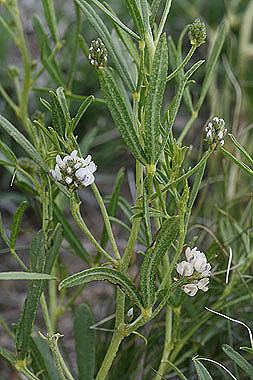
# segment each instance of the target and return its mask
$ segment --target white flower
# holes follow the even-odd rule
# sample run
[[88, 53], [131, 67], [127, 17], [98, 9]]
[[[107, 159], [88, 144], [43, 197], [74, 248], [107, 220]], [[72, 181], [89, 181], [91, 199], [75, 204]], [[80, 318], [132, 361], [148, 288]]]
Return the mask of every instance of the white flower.
[[192, 283], [193, 284], [188, 284], [183, 286], [183, 291], [188, 295], [192, 297], [195, 296], [198, 290], [198, 286], [196, 284]]
[[200, 252], [198, 252], [195, 256], [195, 258], [193, 262], [194, 269], [198, 272], [201, 273], [205, 270], [207, 263], [207, 259], [204, 253]]
[[194, 271], [193, 265], [190, 263], [186, 261], [183, 261], [178, 264], [176, 269], [178, 273], [182, 276], [188, 277], [192, 275]]
[[50, 172], [53, 178], [57, 181], [69, 187], [76, 188], [83, 186], [87, 187], [92, 184], [95, 180], [93, 173], [96, 171], [97, 167], [93, 161], [91, 155], [88, 155], [85, 159], [78, 156], [78, 150], [73, 150], [70, 155], [67, 155], [63, 158], [59, 155], [56, 156], [56, 162], [55, 169], [51, 170]]
[[211, 273], [211, 265], [208, 263], [207, 263], [205, 268], [204, 269], [201, 273], [202, 276], [205, 277], [210, 277]]
[[204, 278], [200, 279], [197, 283], [198, 290], [199, 289], [203, 291], [203, 292], [207, 292], [209, 288], [208, 289], [209, 282], [209, 278]]
[[222, 118], [214, 117], [211, 122], [210, 121], [205, 129], [206, 133], [206, 138], [209, 144], [212, 145], [214, 144], [222, 146], [224, 145], [224, 138], [227, 132], [227, 130], [225, 127], [225, 122]]
[[179, 274], [184, 277], [188, 277], [193, 276], [193, 279], [189, 279], [189, 283], [182, 286], [183, 291], [190, 296], [194, 296], [197, 292], [198, 288], [199, 289], [205, 292], [209, 291], [208, 290], [209, 278], [211, 274], [211, 265], [208, 263], [206, 255], [202, 252], [196, 247], [193, 248], [187, 247], [185, 251], [186, 261], [183, 261], [177, 264], [176, 269]]

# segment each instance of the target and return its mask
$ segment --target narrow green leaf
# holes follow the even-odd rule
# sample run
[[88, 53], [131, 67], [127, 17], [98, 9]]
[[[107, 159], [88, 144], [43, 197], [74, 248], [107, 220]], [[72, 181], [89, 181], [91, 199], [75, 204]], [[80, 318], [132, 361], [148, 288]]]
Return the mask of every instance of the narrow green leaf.
[[[94, 4], [97, 7], [105, 14], [110, 17], [110, 19], [126, 32], [132, 37], [139, 41], [140, 37], [125, 25], [116, 15], [111, 12], [100, 2], [96, 0], [90, 0], [90, 3]], [[76, 0], [79, 5], [82, 5], [83, 1], [84, 0]]]
[[183, 81], [180, 82], [179, 85], [177, 92], [169, 106], [168, 113], [168, 121], [167, 132], [166, 132], [164, 137], [163, 138], [163, 144], [162, 142], [158, 155], [159, 159], [160, 155], [164, 148], [166, 144], [168, 137], [170, 129], [172, 128], [176, 119], [177, 114], [178, 116], [178, 111], [181, 104], [182, 99], [187, 83], [190, 78], [195, 72], [204, 62], [204, 60], [201, 60], [197, 62], [185, 73]]
[[46, 341], [37, 334], [35, 336], [33, 334], [30, 341], [31, 356], [32, 360], [31, 362], [31, 366], [35, 374], [36, 373], [40, 373], [41, 380], [59, 380], [59, 377], [53, 362], [52, 356]]
[[150, 24], [149, 22], [149, 18], [151, 14], [151, 12], [149, 4], [147, 0], [140, 0], [140, 5], [142, 16], [144, 28], [146, 34], [150, 34], [151, 32]]
[[120, 132], [123, 139], [128, 147], [132, 152], [136, 159], [145, 164], [146, 161], [144, 152], [141, 146], [137, 135], [135, 130], [133, 126], [132, 115], [130, 115], [128, 108], [125, 102], [124, 97], [118, 86], [115, 79], [113, 75], [109, 69], [105, 68], [98, 71], [99, 78], [104, 97], [113, 119]]
[[96, 347], [96, 341], [95, 330], [90, 327], [94, 325], [94, 321], [92, 313], [88, 305], [84, 304], [80, 304], [76, 309], [74, 315], [74, 330], [75, 344], [77, 360], [78, 373], [79, 375], [78, 380], [94, 380]]
[[24, 201], [23, 201], [17, 209], [14, 215], [11, 228], [10, 241], [10, 248], [15, 248], [16, 241], [20, 228], [23, 216], [28, 206], [28, 202]]
[[193, 360], [194, 364], [199, 380], [213, 380], [213, 379], [210, 374], [201, 362], [197, 360]]
[[228, 32], [228, 23], [224, 20], [220, 25], [217, 34], [209, 59], [207, 61], [206, 74], [202, 85], [201, 90], [200, 96], [196, 106], [197, 113], [200, 109], [204, 101], [210, 85], [212, 81], [214, 73], [216, 68], [217, 62]]
[[249, 153], [245, 150], [245, 149], [236, 139], [232, 134], [228, 134], [230, 138], [233, 143], [239, 150], [248, 161], [252, 166], [253, 164], [253, 160]]
[[0, 151], [11, 163], [16, 164], [17, 160], [17, 159], [13, 151], [1, 140], [0, 141]]
[[[182, 60], [180, 60], [178, 51], [172, 38], [173, 37], [169, 37], [169, 59], [170, 65], [173, 71], [180, 65]], [[183, 95], [186, 106], [188, 107], [191, 113], [194, 111], [193, 107], [192, 100], [189, 89], [190, 88], [186, 87]], [[176, 80], [178, 84], [184, 79], [184, 69], [180, 70], [176, 76]]]
[[0, 272], [0, 280], [33, 280], [31, 281], [38, 280], [56, 280], [57, 278], [48, 274], [39, 273], [25, 272], [20, 272], [14, 271], [16, 272]]
[[150, 20], [151, 26], [155, 21], [155, 20], [157, 13], [158, 12], [161, 1], [162, 0], [153, 0], [151, 4], [151, 16]]
[[5, 244], [9, 247], [9, 239], [6, 233], [5, 228], [3, 222], [2, 215], [0, 212], [0, 235], [2, 238]]
[[222, 349], [226, 355], [230, 358], [246, 373], [249, 378], [249, 379], [253, 379], [253, 366], [240, 354], [236, 351], [230, 346], [226, 344], [225, 343], [222, 347]]
[[46, 258], [44, 272], [48, 274], [50, 274], [53, 268], [56, 259], [59, 253], [63, 238], [63, 234], [62, 227], [60, 223], [58, 223], [50, 239], [51, 246], [48, 250]]
[[89, 254], [85, 249], [78, 236], [73, 230], [71, 225], [68, 222], [64, 214], [56, 204], [54, 204], [53, 207], [53, 211], [56, 218], [58, 222], [62, 224], [63, 232], [64, 236], [77, 256], [78, 256], [83, 260], [89, 264], [91, 263], [91, 260]]
[[[32, 281], [28, 288], [28, 294], [17, 325], [16, 336], [16, 347], [17, 353], [19, 358], [23, 360], [26, 356], [29, 349], [29, 345], [30, 337], [35, 319], [38, 306], [43, 286], [43, 281]], [[44, 247], [45, 241], [44, 233], [41, 229], [35, 236], [32, 242], [30, 250], [31, 270], [38, 273], [43, 273], [44, 269], [45, 261], [45, 251]]]
[[[116, 177], [114, 186], [110, 200], [109, 204], [107, 208], [107, 212], [109, 217], [113, 217], [115, 216], [119, 198], [121, 188], [124, 177], [124, 169], [120, 169]], [[103, 228], [100, 245], [101, 245], [104, 249], [106, 245], [108, 240], [108, 235], [105, 226]]]
[[56, 94], [54, 91], [49, 91], [50, 96], [50, 100], [52, 111], [52, 122], [54, 130], [61, 136], [64, 136], [65, 129], [67, 120], [66, 121], [65, 116], [63, 110]]
[[150, 308], [153, 304], [155, 299], [155, 282], [159, 263], [172, 244], [175, 240], [177, 236], [179, 228], [179, 224], [178, 217], [175, 216], [165, 221], [158, 232], [154, 244], [147, 251], [144, 258], [141, 268], [140, 283], [145, 306]]
[[110, 33], [106, 26], [102, 20], [96, 12], [88, 2], [84, 0], [78, 0], [78, 5], [79, 3], [81, 9], [87, 17], [91, 24], [103, 41], [108, 51], [108, 55], [110, 60], [114, 64], [115, 68], [124, 82], [129, 88], [132, 92], [135, 90], [135, 84], [130, 74], [126, 63], [124, 59], [121, 55], [118, 48], [114, 43]]
[[136, 29], [141, 37], [144, 37], [144, 26], [142, 18], [137, 4], [136, 0], [126, 0], [126, 3], [128, 8], [130, 12]]
[[62, 110], [64, 114], [66, 120], [70, 120], [70, 115], [67, 102], [64, 91], [64, 88], [62, 87], [58, 87], [56, 90], [56, 94]]
[[97, 267], [82, 271], [70, 276], [62, 281], [59, 285], [59, 290], [66, 288], [84, 284], [88, 283], [92, 281], [101, 281], [105, 280], [111, 283], [115, 284], [120, 287], [125, 294], [140, 308], [142, 308], [142, 300], [140, 295], [138, 291], [132, 281], [122, 273], [115, 269], [103, 267]]
[[149, 164], [155, 164], [157, 159], [157, 152], [159, 151], [160, 123], [160, 115], [163, 98], [166, 85], [166, 80], [168, 68], [168, 50], [166, 36], [164, 33], [158, 43], [154, 57], [146, 96], [145, 100], [144, 131], [144, 150]]
[[250, 168], [244, 163], [238, 159], [232, 154], [224, 148], [222, 147], [220, 147], [220, 150], [224, 155], [225, 156], [235, 163], [235, 164], [247, 173], [248, 175], [253, 176], [253, 170]]
[[18, 143], [29, 155], [43, 170], [48, 171], [48, 169], [46, 165], [41, 157], [31, 143], [27, 140], [25, 136], [18, 131], [9, 121], [2, 116], [0, 114], [0, 126]]
[[53, 0], [42, 0], [42, 2], [44, 10], [45, 18], [53, 39], [56, 43], [58, 42], [57, 23], [56, 17]]
[[73, 123], [72, 132], [74, 131], [77, 126], [83, 115], [94, 100], [95, 99], [93, 95], [89, 96], [83, 101], [78, 110], [74, 119]]
[[204, 161], [203, 163], [198, 170], [195, 175], [193, 186], [193, 187], [191, 191], [188, 203], [188, 209], [191, 210], [195, 201], [203, 178], [206, 166], [207, 161]]

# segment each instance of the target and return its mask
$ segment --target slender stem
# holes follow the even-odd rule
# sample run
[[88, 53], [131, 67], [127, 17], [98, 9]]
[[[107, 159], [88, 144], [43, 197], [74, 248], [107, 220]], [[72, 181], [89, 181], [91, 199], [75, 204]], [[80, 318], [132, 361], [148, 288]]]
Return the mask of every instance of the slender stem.
[[167, 77], [167, 82], [168, 82], [175, 77], [182, 68], [188, 63], [190, 59], [193, 55], [197, 47], [195, 46], [197, 45], [192, 45], [191, 48], [186, 56], [179, 66], [168, 76]]
[[113, 233], [108, 214], [104, 203], [101, 195], [95, 183], [92, 184], [92, 189], [100, 208], [104, 221], [107, 233], [112, 246], [112, 248], [117, 259], [121, 259], [120, 253], [119, 253], [118, 249]]
[[178, 142], [179, 144], [182, 143], [185, 137], [192, 126], [194, 122], [197, 118], [198, 117], [198, 113], [196, 112], [194, 112], [189, 120], [183, 129], [178, 139]]
[[80, 212], [80, 203], [78, 203], [74, 195], [70, 198], [70, 209], [73, 217], [77, 224], [84, 233], [86, 236], [95, 247], [99, 253], [100, 253], [110, 262], [116, 267], [118, 266], [118, 261], [112, 258], [102, 247], [91, 233], [88, 228], [83, 219]]
[[19, 115], [19, 108], [10, 97], [1, 84], [0, 85], [0, 93], [5, 100], [9, 105], [15, 113], [18, 117]]
[[164, 375], [166, 370], [168, 366], [167, 360], [168, 360], [170, 353], [173, 348], [172, 335], [172, 327], [173, 311], [171, 307], [167, 306], [166, 312], [165, 327], [165, 336], [163, 352], [160, 364], [156, 375], [153, 380], [160, 380], [162, 375]]
[[168, 15], [171, 7], [172, 1], [173, 0], [167, 0], [166, 3], [161, 19], [161, 20], [158, 28], [157, 35], [155, 42], [155, 44], [156, 46], [158, 42], [163, 31]]

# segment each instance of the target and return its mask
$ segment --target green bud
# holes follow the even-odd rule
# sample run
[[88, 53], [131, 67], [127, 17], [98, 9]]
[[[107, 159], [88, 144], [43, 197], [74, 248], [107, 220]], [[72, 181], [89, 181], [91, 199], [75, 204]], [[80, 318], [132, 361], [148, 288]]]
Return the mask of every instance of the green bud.
[[96, 66], [97, 68], [101, 68], [106, 66], [108, 59], [107, 54], [107, 50], [104, 44], [100, 38], [96, 38], [98, 39], [92, 41], [89, 50], [89, 59], [92, 65]]
[[204, 43], [205, 43], [206, 37], [206, 28], [204, 22], [202, 22], [198, 17], [193, 23], [189, 25], [189, 30], [188, 34], [190, 41], [191, 44], [194, 45], [199, 46]]

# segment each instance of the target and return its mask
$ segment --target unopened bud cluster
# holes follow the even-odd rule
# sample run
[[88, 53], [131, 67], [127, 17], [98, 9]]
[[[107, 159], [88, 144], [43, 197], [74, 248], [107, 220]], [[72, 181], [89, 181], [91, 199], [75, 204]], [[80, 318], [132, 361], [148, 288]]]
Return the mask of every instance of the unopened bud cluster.
[[54, 169], [50, 172], [54, 180], [66, 186], [71, 190], [78, 189], [76, 188], [86, 187], [90, 185], [94, 182], [95, 178], [93, 173], [96, 171], [97, 167], [89, 154], [85, 159], [77, 155], [77, 150], [75, 150], [69, 155], [67, 155], [63, 158], [59, 155], [56, 156], [56, 164]]
[[199, 46], [204, 43], [205, 43], [206, 37], [206, 27], [204, 23], [198, 18], [193, 22], [193, 23], [189, 25], [189, 29], [188, 34], [190, 42], [192, 45]]
[[92, 65], [98, 67], [96, 68], [101, 68], [106, 66], [108, 60], [107, 51], [107, 50], [104, 44], [100, 38], [96, 38], [98, 39], [92, 41], [89, 50], [89, 59]]
[[223, 119], [216, 117], [214, 117], [211, 122], [209, 122], [205, 130], [206, 132], [206, 139], [210, 145], [218, 145], [223, 146], [224, 144], [224, 139], [227, 132], [227, 130], [225, 127], [225, 123]]
[[188, 279], [189, 279], [189, 283], [183, 286], [182, 288], [185, 293], [190, 296], [195, 296], [199, 289], [204, 292], [208, 292], [209, 278], [211, 274], [211, 266], [208, 262], [205, 254], [197, 249], [197, 247], [191, 248], [187, 247], [185, 252], [186, 260], [178, 263], [176, 269], [179, 275]]

